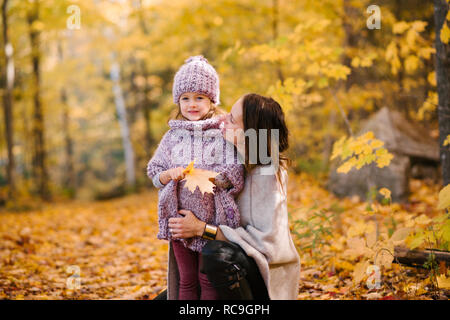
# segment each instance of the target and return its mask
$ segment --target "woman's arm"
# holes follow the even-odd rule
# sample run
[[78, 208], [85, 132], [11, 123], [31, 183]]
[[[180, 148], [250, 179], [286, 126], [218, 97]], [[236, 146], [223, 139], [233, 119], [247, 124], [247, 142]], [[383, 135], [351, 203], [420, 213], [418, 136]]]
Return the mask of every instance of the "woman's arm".
[[[185, 216], [180, 218], [169, 218], [169, 229], [171, 233], [173, 238], [177, 238], [184, 239], [195, 237], [201, 237], [204, 231], [206, 223], [198, 219], [191, 211], [187, 210], [179, 210], [179, 213]], [[218, 228], [216, 236], [216, 240], [227, 241], [220, 228]]]

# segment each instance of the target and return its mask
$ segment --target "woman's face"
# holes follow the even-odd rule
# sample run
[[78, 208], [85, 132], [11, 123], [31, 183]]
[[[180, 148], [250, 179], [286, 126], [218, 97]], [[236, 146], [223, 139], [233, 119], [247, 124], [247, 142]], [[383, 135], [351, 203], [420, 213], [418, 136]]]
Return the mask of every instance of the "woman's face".
[[223, 123], [222, 134], [225, 139], [237, 146], [238, 146], [238, 139], [243, 133], [244, 128], [243, 119], [243, 97], [241, 97], [233, 106], [231, 110], [227, 115], [223, 117]]
[[211, 101], [208, 97], [204, 95], [191, 92], [186, 92], [188, 93], [183, 93], [180, 97], [179, 103], [180, 107], [181, 113], [185, 118], [191, 121], [196, 121], [202, 119], [209, 111], [211, 107]]

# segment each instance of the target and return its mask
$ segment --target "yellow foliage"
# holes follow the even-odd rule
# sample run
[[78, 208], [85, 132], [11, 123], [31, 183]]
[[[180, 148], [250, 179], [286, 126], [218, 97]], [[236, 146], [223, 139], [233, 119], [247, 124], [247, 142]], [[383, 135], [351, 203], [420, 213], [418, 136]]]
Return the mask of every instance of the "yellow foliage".
[[450, 277], [448, 277], [444, 274], [437, 276], [436, 278], [438, 286], [441, 289], [450, 289]]
[[424, 48], [419, 48], [418, 52], [418, 56], [423, 58], [426, 59], [430, 59], [432, 53], [433, 55], [436, 51], [436, 49], [432, 47], [422, 47]]
[[369, 261], [365, 260], [364, 261], [357, 263], [354, 268], [353, 276], [352, 276], [354, 285], [355, 284], [358, 284], [363, 280], [366, 275], [366, 271], [370, 264]]
[[411, 55], [407, 57], [405, 61], [405, 70], [409, 73], [413, 73], [418, 68], [419, 64], [420, 61], [418, 57], [413, 55]]
[[385, 59], [391, 64], [391, 71], [393, 75], [397, 74], [401, 66], [401, 63], [399, 58], [398, 55], [397, 45], [392, 41], [387, 47], [385, 55]]
[[425, 226], [429, 224], [432, 220], [429, 218], [424, 214], [421, 215], [415, 219], [414, 220], [415, 224], [421, 226]]
[[441, 210], [448, 208], [450, 208], [450, 184], [446, 186], [439, 192], [439, 201], [438, 206], [437, 208]]
[[[417, 119], [421, 121], [426, 119], [428, 115], [429, 115], [436, 110], [438, 103], [438, 96], [437, 92], [431, 91], [430, 92], [429, 90], [427, 99], [424, 102], [420, 108], [417, 113]], [[429, 81], [431, 80], [429, 75]]]
[[450, 145], [450, 135], [448, 135], [445, 140], [444, 139], [443, 146], [445, 146]]
[[384, 142], [379, 140], [374, 137], [373, 132], [370, 131], [356, 138], [352, 137], [347, 138], [343, 137], [336, 142], [333, 146], [332, 154], [330, 160], [340, 157], [340, 159], [346, 161], [338, 167], [337, 172], [342, 173], [348, 173], [352, 168], [361, 169], [364, 165], [369, 164], [375, 161], [380, 168], [389, 165], [393, 157], [393, 155], [383, 148]]
[[379, 193], [383, 195], [385, 198], [390, 199], [391, 197], [391, 191], [389, 189], [385, 188], [381, 188], [379, 191]]
[[393, 33], [396, 34], [401, 34], [403, 33], [410, 28], [410, 24], [404, 21], [402, 21], [395, 23], [393, 26]]
[[436, 73], [437, 72], [433, 71], [429, 73], [427, 79], [429, 83], [433, 86], [436, 86], [437, 85], [436, 80]]
[[440, 39], [442, 42], [443, 43], [447, 44], [449, 42], [450, 36], [450, 29], [447, 24], [448, 23], [444, 23], [443, 27], [442, 27], [440, 35]]
[[361, 60], [359, 65], [362, 67], [369, 67], [373, 65], [373, 60], [377, 58], [377, 54], [374, 52], [372, 52], [364, 56]]

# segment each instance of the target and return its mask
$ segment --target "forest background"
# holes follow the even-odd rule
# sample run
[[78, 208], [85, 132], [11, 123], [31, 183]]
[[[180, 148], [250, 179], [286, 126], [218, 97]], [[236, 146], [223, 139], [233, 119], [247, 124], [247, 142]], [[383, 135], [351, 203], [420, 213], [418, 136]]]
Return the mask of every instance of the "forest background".
[[[156, 202], [152, 185], [146, 174], [146, 165], [167, 128], [167, 119], [175, 106], [172, 101], [172, 83], [175, 72], [189, 56], [203, 54], [216, 69], [220, 77], [221, 107], [228, 111], [241, 95], [252, 92], [273, 96], [283, 107], [291, 134], [289, 156], [292, 160], [291, 206], [292, 226], [301, 250], [309, 252], [310, 266], [314, 265], [313, 253], [320, 245], [329, 245], [330, 231], [337, 227], [344, 245], [330, 250], [360, 249], [354, 257], [360, 264], [359, 269], [340, 263], [340, 268], [363, 280], [368, 264], [360, 255], [373, 257], [380, 250], [365, 251], [355, 243], [372, 235], [372, 229], [360, 228], [349, 233], [350, 225], [362, 216], [372, 218], [384, 211], [383, 221], [389, 221], [386, 241], [397, 235], [396, 241], [407, 240], [410, 249], [430, 247], [448, 251], [450, 228], [448, 213], [449, 191], [442, 192], [450, 181], [450, 103], [449, 91], [450, 39], [448, 1], [398, 0], [322, 0], [239, 0], [171, 0], [1, 0], [0, 93], [3, 111], [0, 115], [0, 205], [5, 213], [2, 229], [5, 241], [30, 241], [33, 226], [24, 227], [21, 212], [50, 212], [65, 216], [52, 205], [95, 202], [105, 200], [126, 196], [134, 201], [153, 200], [143, 205], [155, 215]], [[391, 203], [389, 189], [381, 191], [387, 202], [379, 203], [364, 199], [335, 199], [332, 195], [322, 196], [333, 159], [338, 157], [347, 162], [342, 171], [356, 170], [374, 161], [381, 167], [389, 165], [391, 158], [375, 137], [357, 135], [365, 120], [384, 107], [398, 111], [407, 119], [424, 127], [439, 144], [441, 159], [439, 181], [411, 181], [412, 198], [409, 204], [400, 205]], [[430, 277], [434, 290], [448, 282], [446, 267]], [[350, 213], [347, 229], [344, 214], [327, 227], [328, 213]], [[2, 262], [14, 269], [13, 246]], [[336, 273], [336, 261], [327, 260], [328, 272]], [[321, 199], [313, 211], [319, 222], [315, 225], [309, 209]], [[373, 244], [381, 239], [379, 225], [375, 223], [376, 235]], [[4, 289], [15, 282], [5, 276]], [[350, 203], [358, 203], [360, 210], [352, 212]], [[149, 286], [151, 295], [163, 287]], [[361, 145], [370, 141], [370, 149], [361, 150]], [[6, 289], [2, 292], [8, 297], [16, 296]], [[427, 270], [437, 270], [436, 264]], [[364, 156], [349, 158], [352, 154]], [[337, 288], [347, 287], [342, 283]]]

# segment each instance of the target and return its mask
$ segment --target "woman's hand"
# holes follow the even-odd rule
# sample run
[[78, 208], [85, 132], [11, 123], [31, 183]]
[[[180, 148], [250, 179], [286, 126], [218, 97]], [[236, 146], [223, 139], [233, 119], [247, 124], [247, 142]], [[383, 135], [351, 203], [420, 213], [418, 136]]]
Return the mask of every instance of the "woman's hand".
[[160, 177], [160, 182], [165, 185], [166, 184], [172, 180], [179, 180], [184, 179], [186, 173], [182, 172], [186, 169], [182, 167], [177, 167], [175, 168], [174, 168], [161, 172]]
[[184, 239], [191, 238], [196, 236], [201, 237], [205, 228], [206, 223], [198, 219], [191, 211], [187, 210], [179, 210], [178, 212], [185, 217], [177, 218], [169, 218], [169, 229], [173, 238], [180, 238]]

